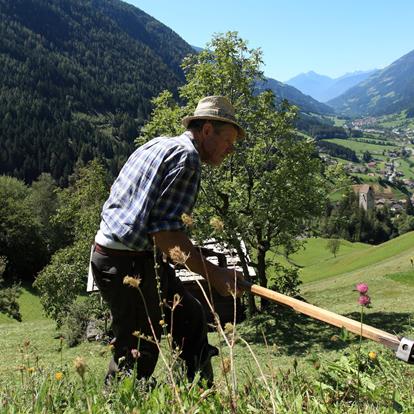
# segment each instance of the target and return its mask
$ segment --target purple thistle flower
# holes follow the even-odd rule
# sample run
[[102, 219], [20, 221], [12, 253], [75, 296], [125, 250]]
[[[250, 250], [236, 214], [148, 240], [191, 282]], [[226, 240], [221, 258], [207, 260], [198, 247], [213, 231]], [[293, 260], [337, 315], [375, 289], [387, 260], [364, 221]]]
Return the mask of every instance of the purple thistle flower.
[[371, 300], [369, 296], [367, 295], [361, 294], [359, 298], [358, 299], [358, 303], [362, 306], [368, 306], [371, 302]]
[[358, 283], [356, 286], [356, 290], [361, 294], [363, 295], [367, 293], [368, 291], [368, 285], [365, 283]]

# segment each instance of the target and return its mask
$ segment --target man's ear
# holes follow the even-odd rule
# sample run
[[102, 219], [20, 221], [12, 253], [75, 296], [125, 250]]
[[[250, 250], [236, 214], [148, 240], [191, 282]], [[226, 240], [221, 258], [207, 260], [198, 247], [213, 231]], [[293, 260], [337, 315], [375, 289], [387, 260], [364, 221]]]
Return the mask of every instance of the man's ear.
[[208, 121], [203, 124], [202, 131], [203, 136], [207, 136], [211, 135], [211, 134], [214, 130], [213, 126], [210, 121], [209, 123]]

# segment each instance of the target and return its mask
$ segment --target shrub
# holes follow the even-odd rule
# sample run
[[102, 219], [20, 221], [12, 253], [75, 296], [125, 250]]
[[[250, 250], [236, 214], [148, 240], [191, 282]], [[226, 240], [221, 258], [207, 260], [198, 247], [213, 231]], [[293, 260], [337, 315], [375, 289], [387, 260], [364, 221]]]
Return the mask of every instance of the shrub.
[[2, 276], [5, 270], [7, 262], [5, 258], [0, 256], [0, 312], [5, 314], [21, 322], [21, 316], [19, 306], [17, 300], [20, 293], [20, 289], [19, 285], [14, 285], [11, 287], [6, 288], [3, 286], [4, 282]]

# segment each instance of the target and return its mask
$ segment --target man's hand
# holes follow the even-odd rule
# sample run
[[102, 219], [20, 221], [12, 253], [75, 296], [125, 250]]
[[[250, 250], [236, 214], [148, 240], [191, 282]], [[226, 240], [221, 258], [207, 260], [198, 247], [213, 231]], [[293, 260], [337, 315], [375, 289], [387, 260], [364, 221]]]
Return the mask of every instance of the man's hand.
[[[242, 296], [243, 290], [238, 286], [237, 281], [239, 280], [243, 280], [243, 276], [241, 272], [231, 269], [219, 267], [215, 269], [213, 273], [207, 276], [212, 285], [221, 296], [229, 296], [235, 292], [238, 297]], [[235, 289], [235, 281], [236, 283], [236, 292]]]

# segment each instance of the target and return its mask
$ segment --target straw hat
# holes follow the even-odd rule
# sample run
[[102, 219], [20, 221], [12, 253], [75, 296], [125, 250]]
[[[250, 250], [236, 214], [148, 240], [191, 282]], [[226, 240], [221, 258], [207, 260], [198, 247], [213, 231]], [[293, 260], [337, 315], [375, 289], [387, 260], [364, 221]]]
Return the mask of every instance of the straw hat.
[[182, 124], [187, 128], [190, 122], [195, 119], [217, 120], [233, 124], [238, 128], [239, 134], [239, 138], [243, 138], [245, 136], [245, 132], [241, 126], [237, 122], [235, 116], [235, 110], [233, 106], [227, 98], [223, 96], [209, 96], [201, 99], [198, 103], [193, 116], [187, 116], [182, 119]]

